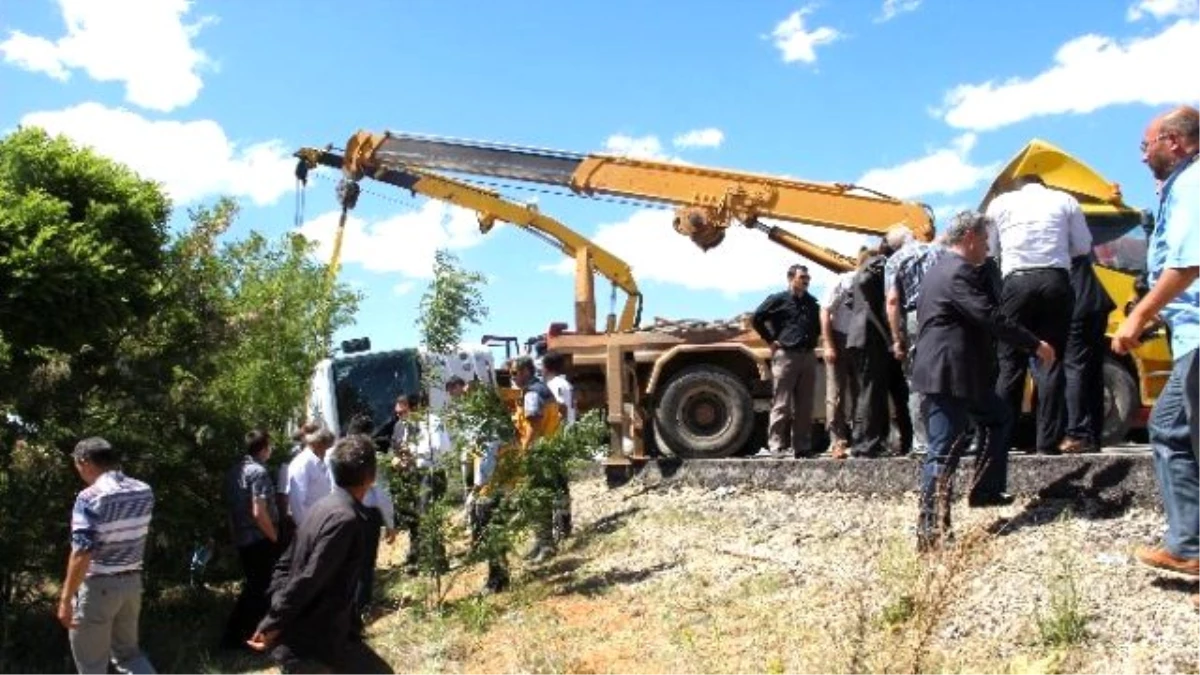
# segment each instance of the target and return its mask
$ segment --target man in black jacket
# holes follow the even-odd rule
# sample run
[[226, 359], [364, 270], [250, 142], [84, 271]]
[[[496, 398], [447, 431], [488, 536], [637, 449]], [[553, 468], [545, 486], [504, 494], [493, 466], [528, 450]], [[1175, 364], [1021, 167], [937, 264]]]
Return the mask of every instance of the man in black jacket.
[[284, 673], [311, 672], [315, 662], [336, 672], [392, 672], [382, 661], [361, 643], [352, 642], [354, 596], [366, 554], [365, 543], [368, 517], [361, 501], [374, 483], [376, 471], [376, 451], [371, 439], [363, 434], [342, 438], [331, 452], [328, 461], [336, 489], [316, 503], [301, 524], [293, 541], [276, 566], [271, 586], [271, 608], [248, 643], [256, 651], [269, 651]]
[[852, 447], [850, 454], [857, 457], [874, 457], [885, 454], [891, 419], [889, 400], [896, 413], [896, 423], [900, 438], [899, 454], [904, 455], [912, 450], [913, 428], [908, 408], [909, 389], [901, 363], [889, 349], [890, 337], [885, 309], [885, 271], [887, 260], [896, 250], [885, 240], [876, 252], [861, 263], [853, 283], [853, 309], [846, 339], [847, 350], [851, 355], [859, 382], [859, 396], [852, 425]]
[[808, 292], [810, 277], [807, 267], [793, 264], [787, 271], [788, 290], [768, 296], [753, 314], [752, 324], [755, 330], [770, 347], [774, 394], [768, 429], [770, 453], [776, 457], [787, 456], [802, 457], [812, 453], [812, 414], [816, 369], [815, 347], [821, 332], [818, 301]]
[[1104, 390], [1103, 367], [1107, 347], [1105, 335], [1109, 315], [1116, 305], [1100, 283], [1093, 268], [1090, 254], [1071, 259], [1070, 278], [1075, 300], [1063, 361], [1065, 375], [1067, 420], [1066, 437], [1059, 447], [1062, 452], [1072, 454], [1098, 451], [1102, 438], [1104, 415]]
[[919, 328], [911, 386], [926, 395], [929, 447], [922, 471], [917, 545], [922, 551], [936, 547], [949, 532], [951, 493], [960, 437], [971, 418], [987, 432], [987, 443], [978, 460], [980, 466], [968, 496], [970, 506], [1006, 505], [1014, 501], [1006, 492], [1008, 447], [1012, 415], [994, 390], [996, 371], [993, 365], [994, 337], [1026, 352], [1035, 352], [1044, 365], [1055, 359], [1054, 349], [1029, 331], [1007, 319], [998, 309], [998, 299], [982, 265], [987, 257], [987, 217], [972, 211], [958, 214], [943, 237], [949, 251], [927, 272], [918, 306]]

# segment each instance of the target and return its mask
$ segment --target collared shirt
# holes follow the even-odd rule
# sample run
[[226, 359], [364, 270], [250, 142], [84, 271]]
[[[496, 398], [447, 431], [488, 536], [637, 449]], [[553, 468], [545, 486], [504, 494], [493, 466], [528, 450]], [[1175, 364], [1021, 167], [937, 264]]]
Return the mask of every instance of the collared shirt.
[[819, 305], [813, 296], [806, 292], [799, 296], [789, 290], [769, 295], [754, 312], [752, 322], [754, 328], [768, 344], [777, 342], [785, 349], [812, 349], [816, 346], [820, 333]]
[[275, 524], [279, 522], [278, 509], [275, 499], [275, 487], [267, 470], [262, 464], [249, 455], [245, 455], [242, 460], [232, 467], [227, 477], [226, 496], [233, 527], [234, 544], [238, 547], [248, 546], [266, 538], [253, 515], [253, 500], [258, 499], [266, 500], [269, 518]]
[[559, 374], [547, 382], [548, 387], [559, 405], [565, 409], [565, 420], [568, 425], [573, 424], [576, 420], [576, 411], [574, 403], [574, 392], [573, 387], [567, 379], [565, 375]]
[[852, 317], [853, 283], [857, 270], [851, 270], [838, 275], [829, 287], [821, 301], [821, 305], [829, 311], [831, 328], [836, 332], [845, 333]]
[[995, 222], [995, 228], [989, 228], [989, 255], [999, 257], [1002, 275], [1006, 277], [1016, 270], [1040, 268], [1059, 268], [1069, 271], [1071, 258], [1089, 253], [1092, 245], [1092, 238], [1078, 201], [1070, 194], [1034, 183], [996, 197], [989, 205], [986, 214]]
[[438, 416], [428, 412], [398, 421], [396, 425], [397, 432], [393, 434], [394, 447], [405, 447], [415, 458], [417, 468], [432, 468], [439, 464], [443, 455], [453, 450], [453, 444], [445, 425]]
[[111, 470], [99, 476], [95, 482], [78, 494], [72, 511], [71, 524], [71, 542], [73, 550], [91, 552], [91, 560], [86, 576], [91, 577], [138, 571], [142, 569], [145, 546], [155, 500], [152, 489], [145, 483], [126, 476], [119, 470]]
[[287, 491], [291, 516], [298, 527], [302, 524], [312, 505], [331, 492], [333, 484], [327, 463], [310, 449], [306, 448], [290, 462], [288, 472], [289, 487]]
[[933, 243], [910, 241], [888, 259], [885, 268], [885, 296], [896, 290], [899, 295], [902, 310], [906, 313], [915, 311], [920, 295], [920, 286], [926, 272], [939, 260], [946, 250], [943, 246]]
[[282, 462], [278, 468], [278, 472], [275, 484], [277, 494], [287, 496], [289, 479], [288, 474], [289, 467], [292, 461], [306, 447], [301, 443], [296, 443], [290, 448], [287, 460]]
[[[1164, 182], [1158, 215], [1148, 248], [1148, 281], [1153, 287], [1164, 269], [1197, 267], [1200, 263], [1200, 171], [1194, 158], [1189, 163], [1179, 168]], [[1171, 345], [1173, 357], [1178, 359], [1200, 346], [1200, 279], [1194, 281], [1179, 295], [1168, 302], [1161, 313], [1171, 329]]]

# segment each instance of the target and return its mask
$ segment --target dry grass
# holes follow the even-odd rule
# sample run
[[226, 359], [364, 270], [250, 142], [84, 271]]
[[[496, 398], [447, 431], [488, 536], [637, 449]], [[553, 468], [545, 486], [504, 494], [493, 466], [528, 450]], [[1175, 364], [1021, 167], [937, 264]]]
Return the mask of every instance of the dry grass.
[[[459, 571], [441, 612], [428, 603], [429, 583], [400, 574], [404, 543], [382, 551], [378, 584], [383, 610], [369, 628], [370, 644], [398, 672], [523, 672], [540, 673], [783, 672], [886, 673], [937, 672], [1197, 672], [1197, 618], [1185, 597], [1195, 584], [1171, 584], [1129, 563], [1129, 548], [1161, 531], [1161, 513], [1134, 510], [1105, 519], [1033, 513], [1028, 503], [1002, 509], [955, 509], [958, 545], [942, 553], [919, 557], [915, 551], [916, 499], [680, 489], [641, 490], [635, 485], [609, 492], [599, 480], [573, 486], [577, 532], [551, 563], [533, 568], [516, 563], [512, 591], [493, 597], [478, 597], [484, 574], [482, 566]], [[272, 672], [267, 660], [213, 650], [232, 598], [229, 586], [211, 592], [173, 591], [145, 606], [142, 642], [161, 672]], [[48, 610], [34, 615], [22, 634], [38, 637], [21, 661], [31, 671], [69, 671], [65, 639]], [[1012, 517], [1002, 535], [991, 535], [1000, 516]]]
[[[1144, 650], [1139, 640], [1120, 645], [1102, 631], [1093, 641], [1045, 644], [1037, 620], [1058, 611], [1046, 581], [1063, 565], [1037, 551], [1049, 527], [1056, 537], [1074, 539], [1070, 518], [997, 538], [984, 530], [998, 513], [956, 507], [960, 542], [947, 552], [917, 557], [910, 526], [915, 519], [915, 498], [887, 501], [825, 495], [799, 498], [773, 493], [718, 495], [691, 490], [658, 491], [637, 495], [634, 487], [608, 492], [599, 481], [574, 487], [578, 532], [555, 560], [539, 568], [516, 567], [513, 592], [483, 599], [473, 595], [482, 583], [482, 568], [465, 573], [445, 612], [439, 615], [422, 608], [412, 581], [392, 582], [389, 592], [402, 606], [371, 626], [371, 644], [399, 672], [657, 673], [662, 672], [1064, 672], [1196, 672], [1198, 664], [1184, 653]], [[1027, 595], [1029, 604], [992, 611], [998, 586]], [[1076, 584], [1073, 611], [1089, 611], [1085, 586]], [[1179, 593], [1177, 619], [1196, 621]], [[1145, 593], [1140, 583], [1127, 592]]]

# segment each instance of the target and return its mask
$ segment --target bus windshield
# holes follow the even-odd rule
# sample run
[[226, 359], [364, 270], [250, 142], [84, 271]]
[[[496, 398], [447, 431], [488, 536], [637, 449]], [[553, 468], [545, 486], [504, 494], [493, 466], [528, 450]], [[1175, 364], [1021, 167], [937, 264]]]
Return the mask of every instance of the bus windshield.
[[344, 428], [355, 415], [368, 414], [374, 425], [378, 426], [392, 417], [395, 399], [402, 394], [413, 394], [420, 390], [420, 372], [416, 350], [410, 349], [378, 353], [335, 360], [332, 366], [332, 372], [338, 417]]

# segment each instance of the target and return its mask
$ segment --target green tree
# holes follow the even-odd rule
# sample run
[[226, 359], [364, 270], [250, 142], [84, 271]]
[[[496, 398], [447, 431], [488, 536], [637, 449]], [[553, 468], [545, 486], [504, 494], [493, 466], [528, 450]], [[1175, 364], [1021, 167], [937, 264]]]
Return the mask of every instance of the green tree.
[[150, 482], [158, 497], [147, 555], [149, 589], [187, 579], [189, 553], [197, 541], [224, 538], [226, 513], [220, 497], [223, 474], [239, 455], [240, 438], [249, 426], [265, 426], [277, 436], [300, 409], [313, 365], [326, 355], [320, 327], [327, 315], [331, 331], [351, 320], [359, 298], [343, 285], [326, 286], [326, 266], [312, 260], [313, 245], [294, 235], [272, 240], [253, 232], [241, 240], [228, 240], [228, 231], [239, 211], [229, 198], [189, 212], [191, 225], [172, 237], [164, 233], [170, 203], [155, 184], [141, 179], [124, 167], [36, 130], [22, 130], [0, 141], [0, 671], [8, 671], [12, 644], [33, 644], [16, 631], [26, 610], [47, 611], [45, 594], [61, 576], [67, 543], [65, 514], [81, 484], [62, 452], [85, 435], [104, 435], [123, 452], [126, 471]]
[[154, 310], [153, 293], [163, 262], [163, 246], [171, 204], [155, 183], [141, 179], [130, 170], [88, 150], [80, 150], [63, 138], [51, 138], [43, 130], [34, 128], [19, 130], [0, 141], [0, 344], [9, 366], [0, 387], [0, 401], [14, 388], [22, 389], [30, 372], [53, 358], [52, 353], [77, 354], [81, 349], [101, 347], [123, 327]]
[[483, 274], [466, 270], [461, 267], [457, 257], [447, 251], [439, 249], [435, 254], [432, 280], [420, 300], [418, 326], [424, 348], [433, 354], [446, 354], [457, 350], [461, 342], [467, 325], [479, 325], [489, 316], [489, 311], [483, 299], [482, 287], [487, 281]]

